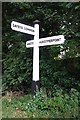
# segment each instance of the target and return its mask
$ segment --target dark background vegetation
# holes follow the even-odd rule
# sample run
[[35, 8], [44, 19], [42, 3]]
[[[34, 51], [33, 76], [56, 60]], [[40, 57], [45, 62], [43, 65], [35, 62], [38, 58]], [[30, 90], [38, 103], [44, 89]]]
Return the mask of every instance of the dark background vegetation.
[[[3, 96], [3, 117], [31, 117], [36, 118], [36, 117], [40, 118], [42, 117], [47, 118], [51, 117], [55, 118], [58, 117], [69, 118], [71, 117], [80, 118], [80, 30], [79, 32], [80, 26], [80, 3], [59, 2], [55, 3], [54, 2], [50, 3], [36, 3], [14, 2], [16, 3], [5, 2], [2, 6], [2, 36], [3, 68], [2, 70], [3, 78], [2, 82], [3, 94], [7, 91], [7, 97]], [[33, 21], [37, 19], [40, 21], [40, 38], [58, 35], [64, 35], [66, 40], [65, 40], [64, 44], [60, 45], [56, 45], [40, 47], [40, 85], [43, 92], [42, 91], [38, 91], [36, 92], [36, 96], [33, 100], [30, 96], [31, 92], [32, 76], [32, 72], [33, 52], [33, 48], [26, 48], [26, 41], [33, 39], [33, 36], [15, 31], [14, 32], [11, 28], [11, 23], [13, 20], [22, 23], [32, 26], [33, 26]], [[18, 97], [12, 96], [12, 93], [16, 93]], [[25, 94], [25, 96], [20, 96], [20, 92]], [[43, 93], [45, 90], [46, 89], [46, 93]], [[46, 96], [47, 93], [47, 98]]]
[[[63, 89], [68, 91], [72, 88], [76, 88], [80, 93], [80, 37], [79, 26], [80, 20], [79, 15], [80, 11], [80, 7], [79, 3], [16, 3], [11, 3], [7, 2], [9, 3], [3, 3], [2, 10], [2, 19], [3, 17], [2, 25], [3, 49], [2, 47], [3, 53], [3, 91], [6, 90], [18, 90], [27, 91], [31, 89], [32, 73], [32, 64], [33, 48], [27, 49], [25, 44], [27, 40], [33, 39], [33, 36], [21, 33], [14, 31], [12, 31], [11, 27], [11, 23], [13, 20], [19, 22], [33, 26], [33, 21], [37, 19], [40, 20], [40, 38], [45, 37], [63, 34], [65, 37], [65, 43], [62, 45], [56, 45], [44, 47], [40, 47], [40, 80], [41, 86], [45, 87], [48, 89], [53, 91], [55, 85]], [[62, 58], [59, 58], [59, 55], [63, 53], [64, 51], [65, 53]]]

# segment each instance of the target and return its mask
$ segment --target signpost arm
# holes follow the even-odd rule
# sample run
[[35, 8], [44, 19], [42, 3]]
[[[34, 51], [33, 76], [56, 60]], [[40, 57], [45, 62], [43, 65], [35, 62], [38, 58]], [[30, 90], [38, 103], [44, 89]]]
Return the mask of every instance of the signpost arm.
[[35, 95], [36, 94], [36, 90], [37, 86], [39, 90], [40, 87], [38, 86], [40, 86], [39, 79], [39, 22], [40, 21], [36, 20], [34, 22], [35, 33], [34, 37], [34, 41], [33, 54], [33, 72], [32, 85], [32, 95]]

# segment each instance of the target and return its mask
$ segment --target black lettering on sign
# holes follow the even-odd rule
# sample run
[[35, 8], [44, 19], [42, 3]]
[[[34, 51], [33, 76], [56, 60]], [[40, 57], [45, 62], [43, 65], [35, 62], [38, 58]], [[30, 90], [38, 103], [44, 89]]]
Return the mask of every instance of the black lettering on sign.
[[40, 41], [39, 43], [44, 43], [44, 41]]
[[23, 29], [23, 26], [21, 26], [17, 25], [18, 28]]
[[46, 41], [48, 40], [44, 41], [42, 42], [44, 43], [48, 42]]
[[13, 27], [16, 27], [15, 23], [14, 25], [13, 23]]
[[19, 25], [13, 24], [13, 27], [20, 28], [18, 29], [23, 29], [23, 27]]
[[14, 25], [13, 23], [13, 27], [16, 27]]
[[55, 43], [57, 41], [60, 41], [61, 38], [57, 38], [59, 39], [55, 39]]
[[28, 45], [32, 45], [34, 43], [32, 42], [28, 43], [26, 44]]
[[46, 42], [51, 42], [51, 40], [46, 40]]
[[43, 40], [38, 43], [42, 43], [40, 44], [44, 43], [47, 43], [56, 42], [61, 40], [61, 38], [56, 38], [58, 39], [53, 39], [47, 40]]
[[28, 30], [32, 32], [34, 32], [34, 30], [24, 27], [24, 30], [28, 31], [26, 30]]
[[53, 39], [51, 39], [50, 42], [53, 42]]

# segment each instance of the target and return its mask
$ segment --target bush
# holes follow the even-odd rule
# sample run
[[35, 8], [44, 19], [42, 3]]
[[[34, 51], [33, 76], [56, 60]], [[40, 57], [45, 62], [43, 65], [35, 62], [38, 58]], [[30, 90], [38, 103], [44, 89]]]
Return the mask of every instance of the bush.
[[[30, 78], [31, 79], [32, 63], [32, 59], [30, 59], [28, 55], [26, 57], [26, 53], [30, 54], [29, 53], [28, 49], [27, 51], [25, 45], [25, 43], [23, 42], [19, 42], [21, 43], [16, 43], [6, 56], [5, 60], [4, 58], [3, 61], [3, 82], [2, 80], [3, 84], [3, 91], [8, 90], [20, 90], [25, 91], [27, 87], [27, 91], [30, 87], [28, 86], [31, 86], [31, 82]], [[16, 52], [17, 47], [18, 49]]]
[[25, 103], [21, 106], [23, 110], [28, 111], [26, 112], [36, 113], [36, 111], [39, 111], [42, 116], [43, 112], [44, 114], [48, 114], [49, 116], [50, 117], [55, 118], [55, 117], [70, 118], [78, 117], [79, 115], [79, 92], [78, 94], [77, 90], [73, 89], [71, 89], [70, 94], [69, 96], [67, 93], [65, 93], [63, 94], [61, 90], [56, 91], [55, 96], [51, 98], [45, 97], [44, 96], [42, 90], [39, 91], [41, 92], [37, 91], [35, 97], [31, 99], [28, 103], [25, 104]]
[[54, 97], [50, 98], [44, 95], [44, 93], [43, 93], [41, 88], [40, 91], [37, 91], [35, 96], [33, 98], [31, 95], [27, 95], [18, 97], [12, 97], [10, 101], [9, 102], [8, 97], [5, 98], [7, 99], [3, 101], [3, 108], [6, 108], [7, 110], [7, 106], [9, 109], [9, 107], [15, 111], [17, 109], [18, 109], [23, 112], [27, 113], [27, 117], [39, 118], [43, 117], [41, 118], [47, 118], [45, 117], [50, 118], [79, 118], [80, 116], [80, 109], [79, 111], [80, 105], [80, 96], [79, 92], [75, 89], [72, 88], [70, 92], [70, 94], [66, 93], [63, 93], [63, 91], [58, 89], [58, 90], [55, 91], [55, 93]]

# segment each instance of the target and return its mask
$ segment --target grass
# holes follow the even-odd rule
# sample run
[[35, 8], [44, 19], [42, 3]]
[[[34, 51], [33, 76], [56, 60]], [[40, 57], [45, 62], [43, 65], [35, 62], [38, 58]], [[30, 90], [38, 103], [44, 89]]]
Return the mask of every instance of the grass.
[[12, 98], [8, 96], [4, 96], [3, 98], [2, 96], [2, 118], [27, 118], [28, 117], [27, 112], [26, 112], [22, 110], [21, 109], [20, 105], [21, 101], [22, 103], [26, 101], [27, 103], [28, 99], [28, 96], [24, 96], [23, 98], [23, 96], [17, 97], [13, 96]]
[[49, 98], [45, 97], [45, 98], [40, 94], [42, 93], [38, 93], [36, 97], [34, 99], [30, 96], [32, 95], [19, 95], [21, 96], [9, 95], [9, 94], [2, 97], [2, 118], [78, 118], [79, 114], [79, 110], [78, 99], [77, 94], [78, 96], [77, 92], [71, 93], [71, 96], [68, 96], [66, 93], [63, 97], [62, 93], [59, 93], [58, 91], [58, 95], [56, 94], [54, 98]]
[[10, 98], [6, 96], [2, 97], [2, 118], [27, 118], [32, 117], [30, 118], [40, 117], [41, 118], [43, 114], [44, 119], [45, 117], [49, 117], [49, 116], [45, 114], [47, 113], [46, 111], [44, 116], [44, 113], [40, 111], [41, 110], [30, 112], [32, 111], [23, 110], [23, 108], [27, 106], [24, 105], [30, 102], [31, 99], [32, 101], [31, 95], [26, 95], [24, 96], [17, 97], [13, 96], [14, 97]]

